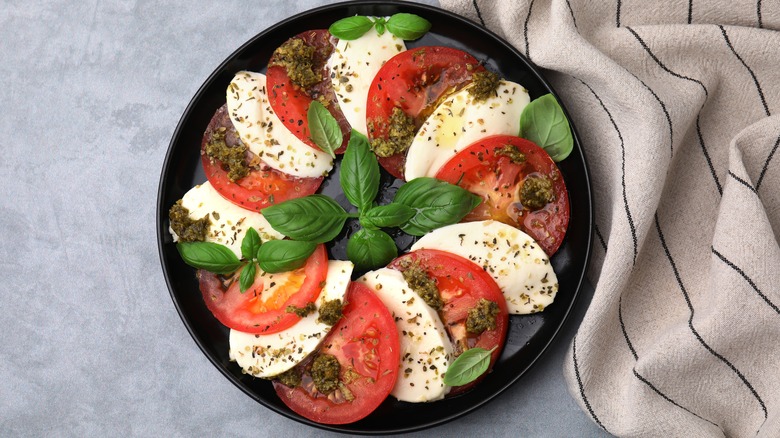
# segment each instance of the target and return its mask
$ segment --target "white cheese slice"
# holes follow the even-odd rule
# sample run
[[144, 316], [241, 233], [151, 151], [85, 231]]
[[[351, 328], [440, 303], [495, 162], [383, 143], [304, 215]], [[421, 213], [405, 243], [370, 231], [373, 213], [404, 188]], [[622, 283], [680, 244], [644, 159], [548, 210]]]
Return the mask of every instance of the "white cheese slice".
[[268, 99], [265, 74], [246, 71], [240, 71], [234, 77], [227, 89], [226, 94], [228, 113], [243, 143], [269, 166], [274, 169], [298, 177], [320, 177], [328, 174], [333, 166], [333, 160], [327, 153], [310, 147], [297, 138], [281, 121], [271, 108]]
[[[189, 217], [194, 220], [200, 219], [207, 215], [211, 223], [205, 241], [224, 245], [231, 249], [241, 259], [241, 244], [247, 230], [251, 227], [257, 231], [263, 241], [283, 239], [285, 236], [274, 230], [262, 214], [242, 208], [230, 202], [221, 196], [208, 181], [191, 189], [182, 197], [182, 206], [189, 210]], [[175, 243], [179, 238], [174, 231], [169, 228]]]
[[496, 221], [485, 221], [461, 223], [440, 228], [422, 237], [412, 246], [412, 250], [431, 249], [446, 251], [470, 260], [480, 266], [493, 277], [505, 296], [509, 312], [513, 314], [527, 314], [539, 312], [552, 303], [558, 290], [557, 277], [546, 254], [534, 240], [524, 232], [509, 225]]
[[333, 53], [328, 61], [333, 86], [340, 108], [353, 129], [367, 136], [366, 117], [366, 110], [369, 88], [378, 71], [387, 60], [406, 50], [403, 40], [386, 31], [381, 36], [372, 28], [362, 36], [354, 40], [339, 40]]
[[[332, 327], [317, 321], [320, 314], [316, 311], [303, 318], [293, 326], [278, 333], [260, 335], [231, 330], [229, 338], [229, 356], [248, 374], [262, 378], [270, 378], [287, 371], [302, 361], [310, 354], [315, 351]], [[353, 264], [347, 261], [329, 261], [326, 282], [315, 303], [318, 309], [327, 301], [338, 299], [343, 300], [350, 282]]]
[[359, 280], [373, 290], [393, 315], [399, 334], [401, 359], [398, 378], [391, 394], [399, 400], [410, 402], [426, 402], [441, 399], [450, 391], [450, 387], [443, 383], [443, 376], [454, 357], [451, 343], [437, 312], [425, 303], [408, 285], [401, 272], [387, 268], [382, 268], [368, 273]]
[[495, 95], [481, 102], [475, 102], [468, 92], [471, 87], [467, 87], [454, 94], [440, 104], [424, 123], [414, 138], [408, 152], [404, 175], [408, 181], [423, 176], [434, 177], [443, 165], [464, 148], [485, 137], [496, 135], [520, 135], [520, 116], [524, 108], [530, 101], [528, 90], [516, 83], [502, 80]]

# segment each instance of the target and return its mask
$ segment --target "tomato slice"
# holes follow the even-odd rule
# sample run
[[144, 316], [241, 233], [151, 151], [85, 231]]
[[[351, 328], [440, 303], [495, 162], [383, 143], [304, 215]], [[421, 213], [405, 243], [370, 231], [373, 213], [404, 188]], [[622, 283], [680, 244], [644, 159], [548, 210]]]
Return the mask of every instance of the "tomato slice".
[[213, 159], [204, 153], [205, 147], [217, 130], [225, 128], [225, 141], [230, 147], [241, 142], [228, 113], [226, 104], [216, 111], [205, 131], [201, 146], [201, 160], [206, 177], [215, 189], [226, 199], [233, 203], [249, 210], [258, 211], [270, 205], [291, 199], [305, 196], [315, 193], [324, 178], [299, 178], [268, 167], [261, 163], [260, 167], [266, 169], [252, 168], [247, 176], [233, 182], [228, 177], [228, 173], [219, 160]]
[[[569, 221], [570, 211], [568, 194], [564, 180], [557, 166], [546, 152], [534, 143], [519, 137], [509, 136], [493, 136], [477, 141], [456, 155], [439, 170], [436, 177], [453, 184], [457, 184], [482, 197], [484, 202], [471, 212], [463, 221], [479, 221], [489, 219], [497, 220], [516, 227], [528, 234], [539, 243], [548, 256], [552, 256], [559, 248], [565, 236]], [[544, 176], [551, 181], [555, 199], [536, 211], [523, 206], [519, 196], [520, 188], [529, 176], [533, 177]], [[515, 164], [508, 156], [496, 155], [496, 151], [507, 145], [512, 145], [525, 155], [525, 163]]]
[[[480, 267], [472, 262], [459, 256], [444, 251], [423, 249], [406, 254], [396, 259], [387, 266], [402, 272], [409, 262], [418, 263], [435, 281], [444, 305], [440, 313], [442, 320], [454, 345], [454, 352], [456, 356], [468, 349], [478, 347], [488, 350], [495, 348], [491, 355], [490, 370], [499, 357], [505, 341], [508, 325], [508, 311], [506, 301], [501, 290], [491, 276]], [[486, 330], [477, 335], [467, 332], [466, 321], [468, 314], [483, 299], [494, 302], [498, 305], [495, 328]], [[452, 388], [448, 396], [460, 394], [471, 388], [488, 373], [484, 373], [478, 380], [462, 386]]]
[[[390, 118], [395, 107], [399, 107], [402, 111], [413, 118], [416, 129], [420, 127], [442, 99], [466, 85], [471, 79], [473, 73], [485, 70], [474, 57], [463, 51], [453, 48], [437, 46], [428, 46], [408, 50], [393, 57], [384, 64], [375, 77], [369, 91], [367, 105], [367, 123], [369, 139], [387, 139]], [[405, 159], [405, 152], [394, 156], [379, 159], [380, 164], [395, 177], [402, 178]]]
[[276, 274], [269, 274], [258, 270], [253, 285], [245, 292], [241, 293], [238, 279], [240, 270], [225, 282], [216, 274], [203, 270], [197, 272], [200, 289], [207, 307], [221, 323], [230, 328], [244, 332], [259, 334], [272, 334], [290, 327], [302, 318], [285, 310], [287, 306], [305, 307], [308, 303], [316, 300], [322, 289], [322, 284], [326, 278], [328, 266], [327, 254], [324, 245], [319, 245], [303, 267], [293, 271]]
[[310, 105], [313, 100], [320, 100], [339, 123], [343, 136], [342, 146], [337, 149], [335, 153], [343, 153], [346, 148], [351, 131], [351, 127], [341, 110], [333, 89], [327, 62], [335, 47], [335, 40], [326, 29], [322, 29], [306, 31], [295, 36], [290, 39], [301, 39], [307, 45], [315, 48], [313, 59], [313, 66], [312, 70], [321, 74], [323, 80], [304, 89], [292, 83], [285, 67], [272, 64], [276, 61], [277, 51], [271, 57], [266, 75], [268, 88], [270, 92], [269, 102], [273, 110], [281, 120], [284, 125], [299, 139], [313, 148], [320, 149], [311, 139], [307, 114]]
[[325, 353], [336, 357], [340, 365], [340, 379], [348, 389], [353, 399], [347, 400], [345, 393], [338, 389], [329, 395], [317, 393], [309, 374], [304, 373], [301, 386], [291, 388], [274, 380], [275, 390], [283, 402], [295, 412], [313, 421], [326, 424], [344, 424], [359, 420], [370, 414], [388, 397], [396, 382], [400, 359], [400, 348], [397, 330], [392, 316], [378, 297], [367, 286], [357, 283], [351, 283], [346, 300], [348, 304], [343, 309], [343, 318], [333, 327], [316, 354]]

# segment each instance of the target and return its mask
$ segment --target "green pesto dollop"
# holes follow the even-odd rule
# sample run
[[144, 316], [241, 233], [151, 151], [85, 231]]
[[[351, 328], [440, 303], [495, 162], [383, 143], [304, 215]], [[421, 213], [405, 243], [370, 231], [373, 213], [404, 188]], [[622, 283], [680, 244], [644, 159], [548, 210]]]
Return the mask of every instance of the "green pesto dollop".
[[492, 330], [496, 328], [496, 317], [500, 311], [499, 306], [495, 302], [482, 298], [473, 309], [469, 309], [466, 321], [466, 328], [467, 332], [476, 335], [480, 334], [486, 330]]
[[418, 262], [413, 262], [405, 260], [401, 263], [402, 273], [403, 277], [413, 291], [417, 293], [423, 300], [427, 304], [435, 310], [441, 310], [444, 304], [434, 279], [422, 268]]
[[247, 146], [240, 142], [237, 146], [228, 146], [225, 140], [226, 128], [222, 127], [213, 133], [205, 147], [205, 151], [206, 155], [213, 159], [219, 160], [228, 170], [228, 178], [233, 182], [246, 176], [249, 172], [249, 168], [246, 162], [246, 158]]
[[501, 79], [498, 74], [485, 70], [486, 71], [476, 72], [472, 76], [473, 85], [468, 89], [468, 93], [472, 96], [474, 101], [483, 101], [496, 94], [496, 91], [500, 85]]
[[339, 388], [339, 384], [340, 364], [335, 356], [328, 354], [320, 354], [313, 360], [310, 372], [313, 382], [317, 390], [321, 393], [328, 394]]
[[288, 305], [284, 311], [288, 313], [293, 313], [302, 318], [303, 318], [314, 312], [316, 310], [316, 306], [313, 302], [309, 302], [303, 307], [299, 307], [292, 305]]
[[332, 326], [336, 324], [343, 316], [343, 309], [344, 305], [340, 299], [325, 301], [320, 308], [317, 322], [323, 323]]
[[300, 38], [291, 38], [275, 50], [273, 57], [275, 59], [271, 65], [284, 67], [292, 83], [302, 88], [307, 88], [322, 81], [322, 74], [314, 71], [314, 56], [316, 48], [307, 44]]
[[181, 199], [173, 205], [169, 211], [169, 217], [171, 229], [175, 232], [181, 242], [189, 242], [204, 241], [208, 233], [208, 230], [211, 223], [207, 213], [202, 219], [192, 220], [189, 215], [189, 210], [181, 205]]
[[520, 190], [520, 199], [523, 206], [533, 210], [537, 210], [542, 208], [549, 203], [555, 200], [555, 195], [551, 180], [545, 176], [529, 176], [524, 181]]
[[293, 367], [287, 371], [276, 376], [275, 378], [281, 383], [291, 388], [294, 388], [301, 385], [302, 377], [299, 367]]
[[494, 153], [497, 156], [505, 156], [509, 158], [513, 163], [517, 164], [521, 164], [525, 162], [526, 158], [525, 154], [520, 151], [518, 147], [510, 144], [508, 144], [496, 149]]
[[394, 107], [391, 115], [387, 132], [388, 134], [386, 139], [382, 138], [374, 138], [371, 143], [371, 148], [378, 157], [389, 157], [405, 151], [409, 148], [415, 135], [416, 130], [413, 118], [409, 116], [398, 107]]

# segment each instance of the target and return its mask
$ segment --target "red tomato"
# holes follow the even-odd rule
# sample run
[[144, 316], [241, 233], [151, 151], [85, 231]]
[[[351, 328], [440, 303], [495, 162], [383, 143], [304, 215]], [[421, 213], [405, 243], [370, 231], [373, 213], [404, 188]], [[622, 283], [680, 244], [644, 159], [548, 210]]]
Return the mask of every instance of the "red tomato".
[[[367, 105], [367, 122], [369, 139], [387, 138], [389, 121], [394, 108], [398, 107], [414, 119], [415, 125], [418, 129], [442, 99], [461, 88], [469, 82], [473, 73], [485, 70], [474, 57], [463, 51], [447, 47], [431, 46], [415, 48], [398, 54], [385, 63], [374, 78], [369, 91]], [[402, 178], [405, 159], [405, 153], [379, 159], [380, 164], [395, 177]]]
[[225, 128], [225, 142], [231, 146], [240, 142], [238, 135], [227, 111], [227, 106], [223, 105], [215, 114], [209, 124], [203, 138], [201, 148], [201, 159], [205, 174], [212, 186], [226, 199], [235, 204], [253, 211], [258, 211], [270, 205], [291, 199], [305, 196], [315, 193], [324, 178], [298, 178], [276, 170], [268, 168], [264, 170], [253, 168], [247, 176], [234, 182], [229, 179], [219, 160], [213, 159], [204, 153], [206, 145], [215, 131], [220, 128]]
[[284, 125], [300, 140], [312, 147], [320, 149], [311, 139], [309, 130], [307, 113], [309, 106], [313, 100], [320, 100], [339, 123], [343, 136], [342, 146], [335, 153], [343, 153], [349, 140], [351, 127], [342, 112], [333, 89], [327, 61], [334, 49], [334, 43], [329, 32], [323, 29], [306, 31], [293, 37], [302, 39], [304, 43], [315, 48], [313, 70], [321, 73], [322, 79], [319, 83], [303, 89], [291, 82], [285, 67], [271, 65], [275, 60], [275, 54], [271, 57], [266, 75], [268, 88], [270, 91], [269, 102], [273, 110], [281, 120]]
[[[476, 142], [463, 150], [445, 164], [437, 173], [436, 177], [453, 184], [457, 184], [482, 197], [484, 202], [465, 217], [464, 221], [475, 221], [494, 219], [516, 227], [527, 233], [539, 243], [548, 256], [552, 256], [558, 249], [563, 240], [568, 226], [570, 211], [568, 194], [564, 180], [557, 166], [544, 150], [530, 141], [515, 136], [492, 136]], [[528, 176], [545, 176], [551, 180], [555, 198], [539, 210], [531, 210], [521, 204], [518, 191]], [[514, 145], [525, 155], [526, 161], [521, 164], [514, 163], [506, 156], [494, 154], [495, 150], [506, 145]]]
[[[454, 345], [454, 351], [457, 356], [469, 348], [479, 347], [488, 350], [495, 348], [491, 355], [490, 369], [500, 355], [505, 341], [508, 324], [508, 311], [505, 299], [501, 290], [492, 277], [479, 266], [468, 260], [445, 251], [433, 250], [418, 250], [399, 257], [389, 264], [389, 268], [402, 271], [404, 263], [410, 261], [417, 262], [435, 281], [444, 305], [440, 315]], [[475, 307], [481, 299], [495, 302], [499, 308], [499, 312], [496, 316], [496, 329], [483, 331], [479, 336], [466, 332], [466, 321], [469, 310]], [[449, 395], [456, 395], [469, 389], [488, 373], [484, 373], [480, 379], [469, 384], [453, 388]]]
[[360, 420], [375, 410], [388, 396], [396, 382], [400, 359], [400, 348], [397, 330], [392, 315], [368, 287], [358, 283], [352, 283], [348, 291], [342, 319], [334, 326], [316, 354], [323, 353], [335, 356], [341, 365], [340, 378], [354, 398], [350, 402], [339, 389], [328, 395], [317, 393], [310, 376], [304, 372], [301, 386], [292, 389], [274, 380], [274, 387], [279, 397], [293, 411], [313, 421], [326, 424], [344, 424]]
[[328, 265], [327, 255], [324, 245], [319, 245], [303, 267], [286, 273], [272, 274], [264, 273], [258, 269], [253, 285], [242, 294], [238, 279], [240, 271], [227, 281], [227, 285], [216, 274], [203, 270], [197, 272], [201, 292], [208, 308], [221, 323], [230, 328], [244, 332], [269, 334], [278, 332], [290, 327], [300, 320], [299, 316], [285, 311], [287, 306], [305, 307], [309, 302], [314, 302], [318, 297], [327, 274]]

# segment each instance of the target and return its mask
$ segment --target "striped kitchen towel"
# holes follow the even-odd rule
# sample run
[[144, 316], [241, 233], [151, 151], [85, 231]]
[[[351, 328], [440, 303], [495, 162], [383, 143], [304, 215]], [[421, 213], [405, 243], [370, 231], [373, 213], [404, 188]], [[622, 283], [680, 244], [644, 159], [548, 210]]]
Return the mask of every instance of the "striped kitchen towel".
[[780, 174], [780, 0], [596, 1], [581, 0], [442, 0], [442, 6], [481, 23], [509, 41], [544, 70], [571, 114], [589, 163], [595, 195], [596, 236], [589, 276], [596, 291], [572, 345], [563, 368], [572, 395], [595, 423], [617, 436], [711, 437], [780, 436]]

